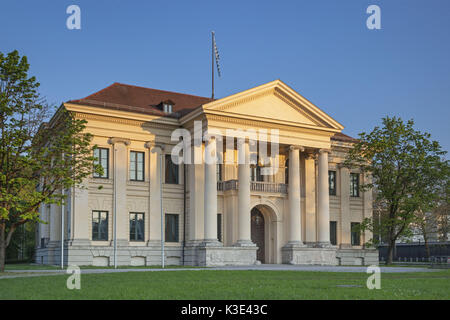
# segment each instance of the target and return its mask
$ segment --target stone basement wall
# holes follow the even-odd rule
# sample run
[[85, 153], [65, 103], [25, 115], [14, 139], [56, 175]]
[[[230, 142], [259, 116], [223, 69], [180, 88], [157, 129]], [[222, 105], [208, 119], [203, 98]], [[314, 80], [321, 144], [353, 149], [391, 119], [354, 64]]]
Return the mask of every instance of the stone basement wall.
[[[114, 266], [114, 250], [112, 246], [95, 246], [78, 244], [80, 245], [66, 245], [64, 255], [64, 265]], [[161, 246], [122, 246], [118, 244], [117, 249], [117, 265], [136, 266], [144, 266], [161, 265]], [[36, 249], [35, 263], [54, 265], [60, 265], [61, 253], [60, 247], [49, 247]], [[180, 265], [183, 263], [182, 256], [182, 246], [165, 246], [165, 265]]]
[[374, 249], [338, 249], [336, 253], [337, 265], [361, 265], [365, 266], [372, 265], [379, 265], [379, 255], [378, 250]]
[[234, 266], [239, 265], [244, 266], [253, 265], [257, 264], [256, 255], [257, 250], [256, 246], [242, 247], [234, 247], [212, 246], [205, 246], [200, 243], [188, 243], [185, 249], [185, 265], [194, 266]]

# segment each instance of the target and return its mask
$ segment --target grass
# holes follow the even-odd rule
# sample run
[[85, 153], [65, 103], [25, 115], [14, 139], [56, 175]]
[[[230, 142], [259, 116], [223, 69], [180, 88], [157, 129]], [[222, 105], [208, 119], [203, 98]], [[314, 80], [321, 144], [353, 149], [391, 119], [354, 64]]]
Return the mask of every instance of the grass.
[[[5, 267], [5, 271], [20, 270], [60, 270], [62, 267], [53, 265], [30, 264], [6, 264]], [[154, 269], [161, 268], [161, 266], [158, 265], [154, 266], [118, 266], [118, 269]], [[80, 269], [114, 269], [114, 266], [107, 266], [103, 267], [97, 266], [80, 266]], [[179, 268], [203, 268], [201, 267], [182, 266], [176, 265], [170, 265], [164, 267], [168, 269]], [[66, 265], [64, 269], [68, 268]], [[4, 274], [0, 274], [0, 276]]]
[[[0, 279], [0, 300], [11, 299], [171, 299], [192, 299], [196, 300], [223, 299], [229, 300], [266, 299], [443, 299], [448, 300], [450, 296], [450, 270], [425, 273], [381, 273], [381, 290], [370, 290], [366, 288], [367, 274], [363, 273], [287, 271], [229, 271], [209, 270], [185, 271], [159, 272], [138, 272], [91, 274], [81, 274], [81, 290], [70, 290], [65, 286], [68, 275], [7, 279]], [[339, 285], [353, 285], [358, 287], [339, 287]]]
[[[50, 265], [43, 265], [25, 264], [6, 264], [5, 267], [5, 271], [18, 270], [54, 270], [59, 269], [61, 268], [56, 266]], [[2, 274], [0, 274], [0, 275], [4, 275]]]

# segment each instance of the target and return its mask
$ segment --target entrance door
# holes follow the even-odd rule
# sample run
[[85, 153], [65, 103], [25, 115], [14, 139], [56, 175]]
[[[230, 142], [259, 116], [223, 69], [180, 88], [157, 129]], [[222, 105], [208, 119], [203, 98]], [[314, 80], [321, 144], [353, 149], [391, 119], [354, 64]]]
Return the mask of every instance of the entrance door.
[[264, 217], [260, 211], [256, 208], [253, 208], [251, 212], [251, 239], [253, 243], [255, 243], [258, 248], [257, 253], [257, 258], [261, 263], [265, 263], [265, 232], [264, 228], [265, 224], [264, 221]]

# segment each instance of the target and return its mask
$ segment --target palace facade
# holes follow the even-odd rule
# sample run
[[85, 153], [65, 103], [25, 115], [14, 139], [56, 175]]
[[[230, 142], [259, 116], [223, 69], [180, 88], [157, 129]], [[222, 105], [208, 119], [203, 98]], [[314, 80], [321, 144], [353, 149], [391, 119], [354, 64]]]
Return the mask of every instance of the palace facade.
[[[355, 230], [363, 219], [372, 215], [372, 192], [361, 192], [359, 185], [368, 178], [359, 172], [342, 165], [348, 151], [356, 140], [342, 133], [343, 126], [281, 81], [277, 80], [218, 100], [116, 83], [85, 98], [66, 102], [61, 107], [70, 111], [78, 118], [87, 120], [86, 131], [93, 135], [94, 154], [103, 168], [103, 174], [93, 174], [79, 187], [65, 191], [68, 197], [64, 207], [54, 204], [41, 206], [41, 219], [49, 223], [38, 225], [36, 263], [59, 264], [61, 259], [61, 243], [64, 243], [64, 262], [70, 265], [160, 265], [163, 245], [165, 265], [249, 265], [263, 263], [279, 264], [366, 265], [378, 263], [378, 251], [364, 246], [373, 235], [369, 232], [360, 233]], [[179, 155], [186, 160], [186, 152], [194, 158], [202, 156], [206, 151], [217, 150], [218, 160], [211, 162], [177, 163], [171, 153], [181, 140], [172, 138], [176, 129], [186, 129], [183, 144], [197, 134], [204, 138], [202, 143], [193, 143]], [[254, 136], [232, 138], [230, 143], [219, 143], [217, 136], [203, 136], [207, 132], [224, 132], [228, 130], [256, 132]], [[269, 162], [258, 157], [262, 140], [269, 142]], [[271, 143], [276, 135], [278, 151]]]

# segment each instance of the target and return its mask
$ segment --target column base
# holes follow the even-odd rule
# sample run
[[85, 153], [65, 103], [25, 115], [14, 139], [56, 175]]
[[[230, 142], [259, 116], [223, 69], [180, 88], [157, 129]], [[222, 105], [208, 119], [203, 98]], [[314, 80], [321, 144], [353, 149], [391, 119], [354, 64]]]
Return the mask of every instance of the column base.
[[333, 248], [336, 247], [330, 244], [332, 243], [328, 242], [316, 242], [314, 246], [316, 248]]
[[256, 247], [256, 244], [254, 243], [250, 240], [238, 240], [237, 242], [233, 244], [233, 247]]
[[302, 248], [306, 247], [306, 245], [302, 243], [304, 242], [298, 241], [290, 241], [282, 248]]
[[206, 239], [199, 245], [202, 247], [223, 247], [223, 243], [217, 240], [213, 239]]

